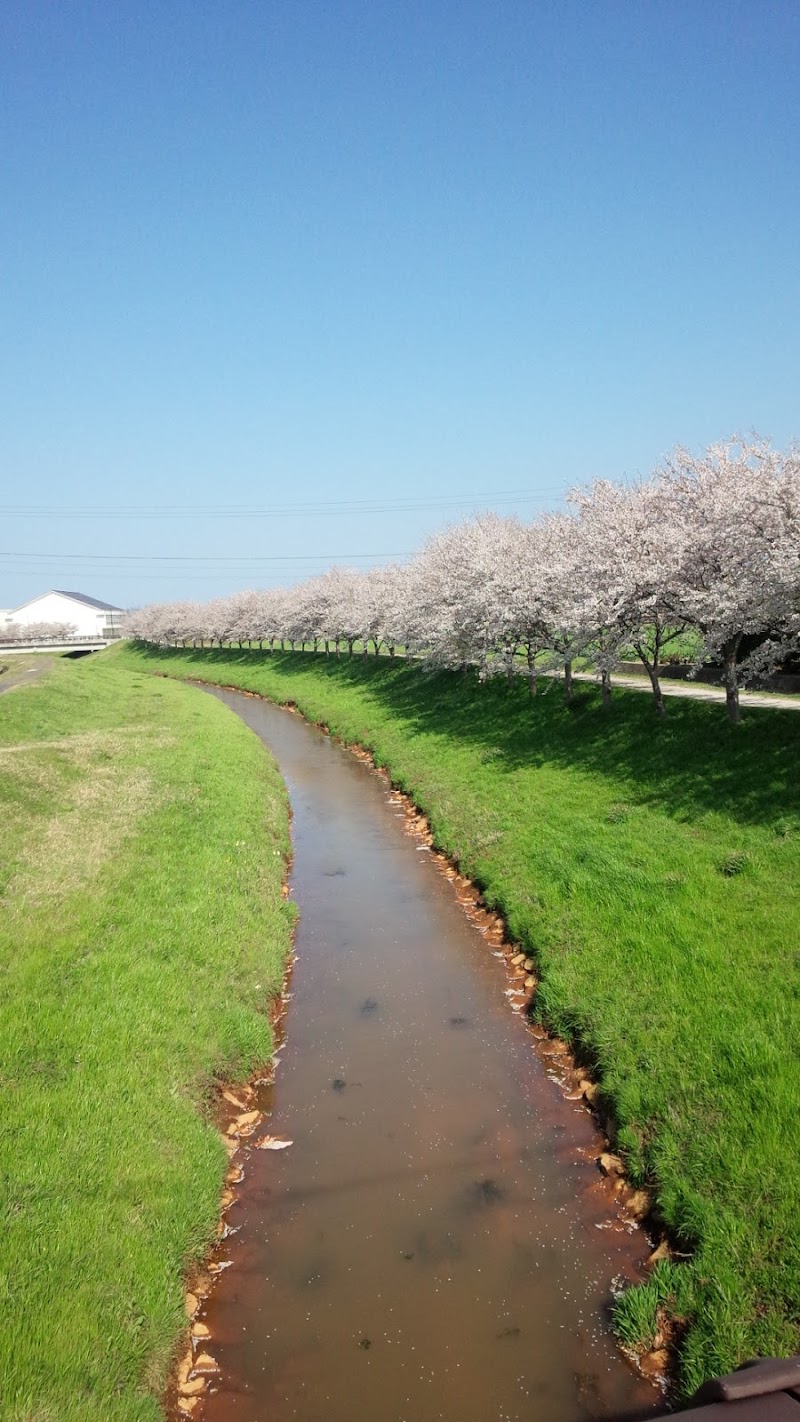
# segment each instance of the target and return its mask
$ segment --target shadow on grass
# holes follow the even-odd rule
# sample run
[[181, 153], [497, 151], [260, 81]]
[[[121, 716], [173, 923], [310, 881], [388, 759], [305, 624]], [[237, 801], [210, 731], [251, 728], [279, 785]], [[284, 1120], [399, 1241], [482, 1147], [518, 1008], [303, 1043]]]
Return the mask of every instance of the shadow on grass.
[[576, 686], [572, 706], [565, 706], [562, 683], [543, 679], [538, 695], [532, 699], [522, 679], [509, 686], [501, 677], [481, 684], [474, 673], [426, 672], [417, 664], [380, 658], [326, 656], [309, 652], [274, 653], [227, 648], [198, 650], [160, 649], [158, 659], [203, 662], [215, 668], [215, 680], [222, 665], [250, 670], [262, 664], [286, 683], [287, 700], [298, 671], [312, 670], [317, 678], [339, 688], [358, 688], [404, 722], [410, 734], [435, 734], [473, 744], [499, 770], [548, 764], [567, 766], [610, 777], [617, 791], [622, 780], [633, 802], [654, 805], [684, 821], [712, 811], [755, 824], [800, 819], [797, 766], [800, 752], [800, 712], [747, 708], [740, 726], [728, 725], [723, 705], [673, 697], [662, 722], [655, 716], [650, 695], [616, 688], [610, 711], [602, 711], [598, 688], [583, 682]]

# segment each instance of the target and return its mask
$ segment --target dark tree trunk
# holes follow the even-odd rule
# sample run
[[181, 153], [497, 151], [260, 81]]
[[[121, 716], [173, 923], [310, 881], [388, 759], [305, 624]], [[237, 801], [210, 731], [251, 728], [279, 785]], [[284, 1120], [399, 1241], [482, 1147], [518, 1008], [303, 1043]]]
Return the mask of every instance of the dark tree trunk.
[[535, 664], [535, 658], [532, 647], [528, 645], [527, 652], [528, 684], [529, 688], [529, 696], [534, 697], [537, 693], [537, 674]]
[[723, 647], [723, 660], [724, 682], [726, 693], [726, 708], [729, 721], [733, 724], [739, 723], [741, 719], [737, 670], [737, 655], [741, 638], [740, 634]]
[[564, 659], [564, 678], [565, 700], [567, 704], [571, 703], [573, 696], [573, 679], [572, 662], [571, 658]]
[[609, 710], [611, 703], [611, 673], [607, 668], [603, 668], [601, 674], [601, 686], [602, 704], [604, 709]]
[[663, 694], [660, 683], [658, 663], [649, 663], [646, 659], [644, 663], [647, 670], [651, 683], [654, 699], [654, 705], [656, 713], [659, 717], [665, 716], [665, 708]]
[[665, 708], [659, 673], [660, 669], [660, 662], [661, 632], [657, 629], [654, 649], [651, 660], [643, 644], [633, 644], [638, 657], [644, 666], [651, 682], [654, 700], [654, 707], [656, 714], [660, 717], [665, 716]]

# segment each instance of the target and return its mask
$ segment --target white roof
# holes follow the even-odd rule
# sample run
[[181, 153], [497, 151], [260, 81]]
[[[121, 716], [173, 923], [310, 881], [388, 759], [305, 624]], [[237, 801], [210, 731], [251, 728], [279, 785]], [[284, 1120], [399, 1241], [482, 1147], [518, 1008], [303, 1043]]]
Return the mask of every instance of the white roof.
[[16, 608], [12, 611], [21, 611], [39, 601], [44, 597], [54, 594], [102, 611], [115, 611], [120, 612], [124, 610], [116, 606], [77, 592], [52, 589], [45, 593], [41, 594]]

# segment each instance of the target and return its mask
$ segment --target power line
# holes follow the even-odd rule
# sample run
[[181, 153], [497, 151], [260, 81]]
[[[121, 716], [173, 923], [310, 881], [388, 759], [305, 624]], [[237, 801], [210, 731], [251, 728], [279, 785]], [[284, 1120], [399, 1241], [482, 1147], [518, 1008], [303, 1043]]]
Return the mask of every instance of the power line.
[[[161, 584], [172, 582], [177, 582], [185, 588], [206, 582], [220, 585], [220, 576], [207, 573], [163, 574], [143, 574], [136, 576], [132, 573], [121, 573], [114, 575], [114, 584], [121, 584], [127, 581], [136, 586], [152, 583]], [[268, 585], [256, 576], [239, 575], [233, 580], [237, 585], [246, 581], [250, 590], [261, 590]], [[13, 570], [20, 575], [31, 574], [36, 570]], [[90, 577], [90, 570], [80, 576]], [[316, 571], [315, 569], [305, 570], [310, 574]], [[226, 582], [225, 587], [229, 588], [231, 584]], [[281, 583], [275, 586], [285, 586]]]
[[549, 488], [534, 493], [529, 490], [502, 490], [454, 496], [444, 495], [426, 499], [409, 498], [295, 502], [282, 504], [200, 506], [196, 505], [132, 506], [107, 507], [103, 509], [28, 505], [0, 507], [0, 515], [7, 517], [78, 519], [141, 519], [206, 518], [227, 519], [314, 516], [340, 516], [358, 514], [394, 514], [430, 510], [434, 511], [479, 505], [492, 506], [537, 502], [541, 499], [563, 494], [563, 489]]
[[196, 564], [217, 564], [223, 567], [232, 564], [254, 566], [261, 563], [336, 560], [393, 559], [407, 557], [406, 553], [324, 553], [305, 555], [147, 555], [52, 553], [0, 552], [0, 558], [16, 560], [56, 561], [69, 560], [83, 563], [96, 562], [115, 564], [119, 562], [147, 563], [152, 562], [186, 562]]

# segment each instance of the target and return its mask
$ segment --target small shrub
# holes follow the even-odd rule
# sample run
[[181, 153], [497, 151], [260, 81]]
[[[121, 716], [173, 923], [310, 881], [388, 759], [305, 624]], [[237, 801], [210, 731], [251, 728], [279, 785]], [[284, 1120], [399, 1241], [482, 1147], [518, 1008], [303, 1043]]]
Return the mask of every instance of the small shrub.
[[614, 824], [625, 821], [628, 817], [630, 813], [630, 806], [625, 803], [615, 803], [610, 806], [607, 812], [606, 817], [607, 823]]
[[722, 874], [726, 877], [730, 878], [735, 877], [743, 873], [748, 868], [750, 861], [748, 854], [743, 851], [733, 851], [724, 858], [719, 867]]
[[693, 1311], [695, 1286], [691, 1268], [668, 1260], [661, 1260], [654, 1266], [650, 1279], [643, 1283], [629, 1287], [616, 1298], [612, 1308], [613, 1329], [622, 1344], [637, 1351], [647, 1351], [660, 1342], [659, 1335], [665, 1331], [670, 1332], [670, 1323], [685, 1324]]
[[615, 1334], [623, 1345], [629, 1348], [646, 1351], [653, 1347], [659, 1327], [658, 1320], [658, 1311], [661, 1301], [659, 1290], [654, 1279], [628, 1288], [615, 1301], [613, 1307], [613, 1326]]

